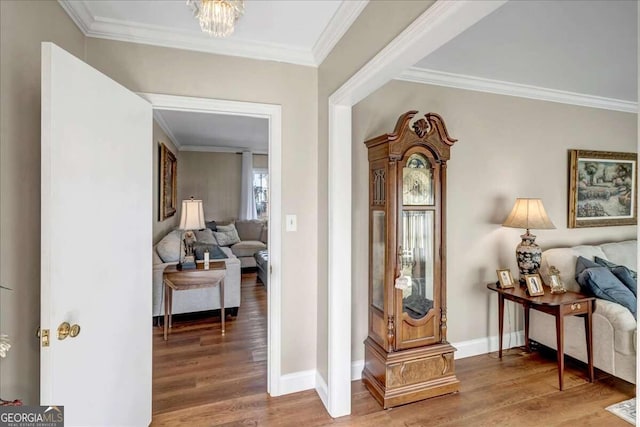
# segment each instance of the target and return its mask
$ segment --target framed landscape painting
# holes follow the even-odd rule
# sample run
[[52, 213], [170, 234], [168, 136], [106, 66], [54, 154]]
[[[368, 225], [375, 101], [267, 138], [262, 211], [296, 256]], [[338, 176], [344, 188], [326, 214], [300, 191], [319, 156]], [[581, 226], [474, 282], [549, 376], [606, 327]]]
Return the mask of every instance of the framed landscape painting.
[[161, 142], [159, 149], [160, 171], [159, 218], [160, 222], [172, 216], [176, 213], [177, 195], [177, 160], [175, 155]]
[[577, 150], [570, 150], [569, 183], [569, 213], [568, 224], [569, 228], [626, 225], [637, 225], [637, 153], [629, 153]]

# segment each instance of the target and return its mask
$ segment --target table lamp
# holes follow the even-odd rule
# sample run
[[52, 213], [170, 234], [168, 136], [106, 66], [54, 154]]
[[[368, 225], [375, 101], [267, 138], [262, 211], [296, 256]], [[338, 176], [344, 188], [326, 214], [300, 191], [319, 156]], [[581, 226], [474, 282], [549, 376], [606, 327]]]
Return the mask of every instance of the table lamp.
[[180, 223], [178, 229], [183, 231], [181, 242], [184, 242], [185, 247], [184, 256], [184, 261], [180, 255], [179, 262], [177, 266], [178, 270], [191, 269], [196, 268], [195, 259], [193, 253], [193, 247], [194, 235], [192, 230], [199, 230], [205, 228], [205, 224], [202, 200], [196, 200], [192, 197], [188, 200], [183, 200], [181, 214]]
[[521, 198], [517, 198], [514, 206], [511, 212], [502, 225], [506, 227], [526, 229], [526, 233], [520, 236], [522, 240], [516, 248], [516, 254], [520, 275], [520, 282], [523, 283], [525, 274], [533, 274], [537, 273], [540, 267], [541, 261], [542, 250], [535, 242], [536, 235], [530, 234], [530, 229], [555, 229], [554, 225], [549, 218], [540, 199]]

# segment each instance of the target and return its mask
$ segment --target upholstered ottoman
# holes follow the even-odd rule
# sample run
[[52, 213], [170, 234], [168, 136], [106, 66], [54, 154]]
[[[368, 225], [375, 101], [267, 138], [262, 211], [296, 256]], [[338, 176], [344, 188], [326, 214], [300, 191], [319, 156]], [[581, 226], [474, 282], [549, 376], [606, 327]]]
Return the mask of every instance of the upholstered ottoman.
[[256, 262], [258, 278], [261, 280], [264, 285], [268, 287], [268, 277], [269, 273], [268, 268], [268, 250], [263, 250], [255, 253], [254, 258]]

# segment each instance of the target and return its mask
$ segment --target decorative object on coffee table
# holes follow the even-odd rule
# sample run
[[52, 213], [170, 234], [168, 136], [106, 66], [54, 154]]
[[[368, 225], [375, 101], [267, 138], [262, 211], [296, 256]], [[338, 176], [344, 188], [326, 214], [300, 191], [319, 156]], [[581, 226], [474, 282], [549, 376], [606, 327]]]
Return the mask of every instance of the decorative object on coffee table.
[[540, 247], [535, 243], [536, 236], [530, 233], [530, 229], [555, 229], [554, 225], [549, 218], [540, 199], [522, 198], [517, 198], [514, 206], [510, 214], [502, 225], [506, 227], [526, 229], [526, 233], [520, 236], [522, 240], [516, 248], [516, 258], [519, 266], [520, 280], [521, 284], [524, 284], [524, 275], [538, 273], [540, 267], [542, 251]]
[[577, 150], [569, 150], [569, 172], [570, 176], [569, 199], [569, 213], [568, 224], [569, 228], [626, 225], [637, 225], [637, 153], [629, 153]]
[[176, 211], [177, 199], [177, 160], [175, 155], [167, 148], [165, 144], [159, 143], [159, 149], [160, 175], [159, 220], [162, 221], [174, 215]]
[[362, 376], [365, 384], [376, 400], [385, 408], [392, 407], [458, 391], [460, 384], [455, 372], [454, 353], [456, 349], [447, 341], [446, 278], [446, 209], [446, 173], [451, 147], [457, 141], [449, 136], [443, 120], [438, 114], [429, 113], [413, 122], [416, 111], [410, 111], [399, 117], [395, 129], [391, 132], [366, 141], [369, 163], [369, 257], [368, 336], [365, 342], [365, 365]]
[[178, 266], [178, 270], [193, 269], [196, 267], [193, 249], [193, 243], [195, 240], [193, 230], [199, 230], [205, 228], [205, 224], [202, 200], [196, 200], [192, 197], [188, 200], [182, 200], [181, 220], [178, 228], [183, 231], [182, 238], [184, 245], [184, 259], [181, 254]]

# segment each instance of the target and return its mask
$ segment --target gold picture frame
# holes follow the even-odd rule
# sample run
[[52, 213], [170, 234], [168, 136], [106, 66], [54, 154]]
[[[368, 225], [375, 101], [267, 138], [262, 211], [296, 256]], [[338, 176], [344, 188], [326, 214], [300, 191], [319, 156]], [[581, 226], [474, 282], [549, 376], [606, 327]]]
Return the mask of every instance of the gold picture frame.
[[637, 153], [610, 152], [604, 151], [569, 150], [569, 194], [568, 227], [573, 228], [608, 226], [637, 225]]
[[528, 292], [530, 296], [541, 296], [545, 294], [544, 289], [543, 282], [539, 274], [525, 274], [524, 277], [527, 287]]
[[176, 213], [177, 197], [177, 160], [175, 154], [163, 143], [159, 143], [159, 174], [159, 220], [162, 221], [172, 216]]
[[551, 294], [565, 293], [566, 291], [564, 284], [561, 279], [559, 274], [549, 274], [548, 278], [549, 280], [549, 284]]
[[510, 269], [498, 269], [496, 271], [498, 278], [500, 288], [506, 289], [515, 287], [515, 283]]

